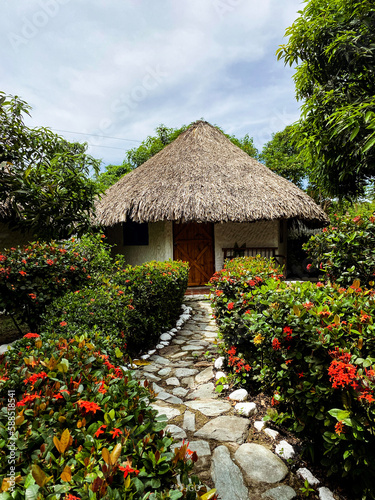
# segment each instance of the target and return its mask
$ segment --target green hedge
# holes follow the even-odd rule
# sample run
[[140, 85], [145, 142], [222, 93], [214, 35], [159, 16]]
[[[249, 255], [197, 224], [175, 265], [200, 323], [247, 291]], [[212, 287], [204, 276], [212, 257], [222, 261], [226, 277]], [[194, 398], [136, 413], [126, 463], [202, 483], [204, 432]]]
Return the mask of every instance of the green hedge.
[[124, 350], [127, 343], [127, 352], [134, 356], [147, 349], [155, 346], [162, 332], [173, 327], [181, 312], [181, 306], [187, 285], [188, 273], [188, 267], [187, 263], [167, 261], [169, 262], [151, 262], [133, 268], [129, 266], [116, 272], [103, 283], [91, 288], [83, 288], [67, 294], [53, 302], [44, 316], [43, 333], [57, 337], [68, 334], [72, 335], [78, 331], [96, 328], [104, 337], [109, 336], [113, 339], [113, 345]]
[[[351, 478], [346, 487], [356, 489], [354, 495], [363, 495], [367, 498], [375, 498], [375, 290], [363, 290], [357, 280], [349, 287], [307, 283], [288, 284], [277, 279], [268, 278], [255, 286], [237, 293], [236, 284], [228, 294], [221, 293], [221, 283], [214, 287], [213, 302], [214, 310], [225, 344], [229, 365], [236, 367], [249, 366], [244, 380], [249, 390], [267, 390], [272, 396], [273, 408], [269, 415], [276, 423], [283, 424], [306, 438], [311, 452], [328, 469], [328, 473]], [[230, 272], [225, 278], [230, 283], [231, 277]]]

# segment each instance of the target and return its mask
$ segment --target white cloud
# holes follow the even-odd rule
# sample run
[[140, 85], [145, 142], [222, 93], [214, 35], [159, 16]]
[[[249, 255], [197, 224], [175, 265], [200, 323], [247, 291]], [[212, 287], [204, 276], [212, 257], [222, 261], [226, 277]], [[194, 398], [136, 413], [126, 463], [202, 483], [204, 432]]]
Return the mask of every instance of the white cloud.
[[[5, 0], [0, 35], [0, 58], [3, 71], [2, 90], [19, 95], [33, 107], [31, 125], [58, 129], [143, 140], [161, 123], [176, 127], [203, 117], [240, 137], [247, 133], [254, 138], [258, 149], [275, 132], [298, 118], [298, 105], [295, 101], [292, 71], [276, 61], [275, 52], [283, 40], [284, 31], [293, 21], [302, 5], [299, 0], [186, 0], [156, 2], [152, 0], [103, 1], [97, 0], [17, 0]], [[91, 144], [90, 153], [109, 162], [121, 162], [126, 149], [137, 144], [86, 136]], [[64, 133], [68, 139], [83, 140], [85, 136]], [[123, 147], [123, 150], [100, 148], [97, 146]]]

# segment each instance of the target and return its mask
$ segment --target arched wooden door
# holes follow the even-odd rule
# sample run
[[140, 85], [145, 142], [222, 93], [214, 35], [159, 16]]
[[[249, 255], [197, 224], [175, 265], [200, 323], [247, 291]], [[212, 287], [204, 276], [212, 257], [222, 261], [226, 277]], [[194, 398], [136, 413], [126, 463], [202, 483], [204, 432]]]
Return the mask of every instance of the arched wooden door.
[[198, 286], [206, 284], [212, 276], [214, 272], [214, 230], [213, 223], [201, 223], [192, 222], [188, 223], [174, 223], [173, 228], [174, 259], [189, 262], [190, 269], [188, 286]]

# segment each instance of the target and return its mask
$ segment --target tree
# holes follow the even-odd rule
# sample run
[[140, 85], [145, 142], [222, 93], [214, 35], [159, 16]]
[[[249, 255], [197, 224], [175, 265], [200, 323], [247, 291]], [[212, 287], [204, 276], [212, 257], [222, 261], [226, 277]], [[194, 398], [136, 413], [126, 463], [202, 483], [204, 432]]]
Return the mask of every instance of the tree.
[[122, 177], [128, 173], [132, 170], [131, 166], [127, 163], [124, 162], [122, 165], [107, 165], [104, 172], [99, 173], [95, 178], [95, 182], [96, 182], [101, 192], [103, 192], [118, 181]]
[[40, 239], [63, 239], [74, 233], [81, 234], [90, 228], [90, 218], [93, 212], [93, 204], [100, 191], [95, 182], [88, 177], [93, 171], [98, 173], [100, 162], [85, 153], [88, 145], [69, 142], [45, 128], [29, 128], [24, 123], [24, 115], [30, 115], [30, 107], [18, 97], [7, 96], [1, 91], [0, 96], [0, 204], [7, 206], [9, 215], [8, 222], [11, 227], [30, 232]]
[[284, 130], [273, 134], [271, 140], [265, 144], [259, 158], [267, 167], [279, 175], [284, 177], [302, 189], [303, 183], [307, 181], [309, 176], [309, 160], [304, 154], [299, 146], [298, 148], [296, 136], [297, 130], [296, 126], [287, 126]]
[[298, 63], [294, 76], [297, 99], [303, 100], [301, 122], [302, 138], [299, 143], [301, 147], [308, 147], [313, 157], [319, 160], [314, 167], [314, 173], [321, 189], [327, 194], [333, 196], [354, 198], [364, 193], [365, 186], [375, 182], [375, 14], [373, 0], [308, 0], [306, 6], [292, 26], [287, 29], [288, 42], [277, 50], [278, 57], [291, 66]]

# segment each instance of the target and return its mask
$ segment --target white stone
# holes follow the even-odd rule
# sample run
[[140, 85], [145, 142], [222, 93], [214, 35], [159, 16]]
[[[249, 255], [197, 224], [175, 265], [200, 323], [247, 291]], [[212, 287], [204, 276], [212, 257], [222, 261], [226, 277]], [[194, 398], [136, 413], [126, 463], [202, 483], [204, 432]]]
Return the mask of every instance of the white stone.
[[178, 439], [182, 439], [186, 438], [186, 432], [181, 428], [175, 425], [171, 424], [170, 424], [166, 426], [165, 430], [166, 432], [170, 432], [174, 438]]
[[178, 409], [167, 406], [163, 406], [153, 403], [152, 402], [151, 407], [158, 412], [158, 416], [165, 415], [167, 419], [168, 420], [169, 420], [175, 417], [181, 413]]
[[223, 366], [225, 357], [224, 359], [224, 357], [220, 357], [216, 359], [214, 363], [214, 367], [218, 370], [220, 370]]
[[248, 500], [249, 496], [248, 489], [245, 484], [242, 474], [238, 466], [234, 464], [230, 456], [230, 452], [226, 446], [223, 445], [216, 447], [213, 453], [211, 469], [211, 476], [220, 499], [223, 500]]
[[258, 481], [268, 483], [277, 483], [283, 480], [289, 472], [283, 461], [268, 449], [261, 445], [253, 443], [247, 443], [240, 446], [235, 453], [234, 457], [236, 461], [240, 466], [244, 474], [248, 481]]
[[322, 488], [318, 488], [319, 498], [321, 500], [335, 500], [332, 492], [326, 487], [320, 487]]
[[254, 426], [260, 433], [265, 426], [265, 422], [261, 421], [256, 421], [254, 422]]
[[185, 397], [188, 392], [188, 390], [181, 387], [177, 387], [172, 390], [173, 395], [177, 396], [182, 398]]
[[162, 344], [160, 343], [156, 345], [156, 349], [163, 349], [165, 346]]
[[227, 376], [225, 372], [219, 371], [218, 371], [215, 376], [216, 380], [220, 380], [219, 379], [224, 377], [225, 379], [226, 377]]
[[238, 389], [234, 391], [229, 395], [229, 399], [235, 401], [244, 401], [247, 399], [248, 393], [245, 389]]
[[301, 468], [297, 470], [297, 475], [303, 479], [308, 481], [309, 485], [314, 486], [315, 486], [321, 483], [320, 482], [317, 478], [316, 479], [313, 475], [307, 468]]
[[4, 344], [0, 346], [0, 354], [2, 354], [6, 352], [7, 352], [9, 346], [9, 350], [11, 348], [11, 344]]
[[168, 376], [170, 374], [171, 370], [171, 368], [169, 367], [168, 367], [161, 369], [158, 373], [158, 375], [162, 377], [164, 376]]
[[148, 352], [148, 356], [149, 354], [150, 356], [156, 353], [156, 349], [152, 349], [154, 350], [149, 350]]
[[165, 346], [167, 346], [171, 343], [168, 341], [162, 341], [159, 343]]
[[146, 360], [151, 357], [150, 356], [149, 354], [145, 354], [147, 355], [143, 355], [142, 354], [141, 359]]
[[197, 374], [199, 370], [195, 369], [183, 368], [179, 368], [175, 370], [175, 376], [180, 378], [181, 377], [189, 377]]
[[199, 410], [202, 413], [207, 416], [217, 416], [223, 413], [227, 412], [232, 408], [229, 402], [221, 400], [209, 399], [205, 400], [197, 400], [189, 402], [185, 402], [186, 406], [195, 410]]
[[273, 439], [276, 439], [279, 434], [279, 432], [275, 430], [269, 428], [265, 428], [264, 430], [263, 428], [263, 432], [267, 435]]
[[195, 381], [199, 384], [208, 382], [209, 380], [213, 378], [213, 374], [214, 375], [212, 366], [210, 366], [195, 376]]
[[292, 458], [295, 454], [295, 452], [293, 446], [288, 443], [287, 441], [283, 440], [276, 445], [275, 449], [275, 453], [281, 457], [287, 460]]
[[256, 413], [257, 409], [256, 404], [252, 402], [242, 402], [235, 404], [235, 410], [241, 415], [248, 417], [251, 415]]
[[184, 414], [183, 427], [185, 429], [189, 431], [195, 431], [195, 414], [187, 410]]
[[262, 494], [262, 499], [273, 500], [292, 500], [296, 498], [297, 496], [296, 492], [290, 486], [286, 485], [282, 485], [277, 487], [266, 491], [266, 492]]
[[180, 384], [179, 380], [177, 380], [179, 379], [175, 377], [171, 377], [167, 379], [165, 380], [167, 381], [165, 381], [167, 385], [179, 386]]
[[163, 341], [167, 341], [171, 340], [172, 336], [171, 335], [167, 333], [164, 333], [160, 336], [160, 340]]

